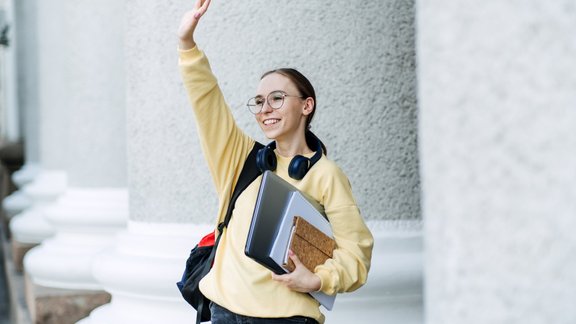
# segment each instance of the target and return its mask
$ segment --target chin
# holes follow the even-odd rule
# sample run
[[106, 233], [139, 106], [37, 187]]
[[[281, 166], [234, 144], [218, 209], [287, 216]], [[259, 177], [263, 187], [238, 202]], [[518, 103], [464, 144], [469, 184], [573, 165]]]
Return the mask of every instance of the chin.
[[265, 137], [271, 140], [275, 140], [278, 136], [279, 135], [277, 131], [274, 130], [268, 131], [263, 130]]

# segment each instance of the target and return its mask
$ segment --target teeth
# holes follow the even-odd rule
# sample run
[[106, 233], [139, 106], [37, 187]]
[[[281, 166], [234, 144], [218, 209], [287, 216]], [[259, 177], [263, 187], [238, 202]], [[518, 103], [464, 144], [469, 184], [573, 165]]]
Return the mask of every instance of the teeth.
[[263, 121], [264, 125], [269, 125], [277, 123], [280, 120], [276, 119], [268, 119]]

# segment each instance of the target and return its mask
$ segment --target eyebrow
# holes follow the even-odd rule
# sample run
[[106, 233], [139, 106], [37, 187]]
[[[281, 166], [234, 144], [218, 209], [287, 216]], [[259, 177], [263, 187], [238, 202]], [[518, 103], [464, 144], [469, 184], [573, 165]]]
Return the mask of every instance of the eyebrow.
[[[270, 93], [279, 92], [286, 94], [287, 92], [283, 90], [274, 90], [270, 92], [266, 95], [266, 96], [270, 94]], [[258, 94], [254, 97], [264, 97], [264, 95], [260, 94]]]

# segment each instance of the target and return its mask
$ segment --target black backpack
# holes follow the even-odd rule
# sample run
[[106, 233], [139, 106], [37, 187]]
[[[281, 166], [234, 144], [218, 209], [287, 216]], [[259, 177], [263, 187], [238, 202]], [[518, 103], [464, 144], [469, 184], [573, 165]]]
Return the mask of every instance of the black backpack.
[[218, 230], [219, 234], [214, 242], [214, 232], [207, 235], [191, 250], [190, 255], [186, 262], [186, 266], [181, 279], [177, 284], [179, 290], [186, 301], [196, 309], [197, 313], [196, 323], [209, 321], [211, 317], [211, 313], [209, 307], [210, 300], [203, 295], [199, 289], [199, 282], [211, 269], [214, 257], [223, 229], [228, 226], [236, 201], [239, 196], [262, 172], [257, 166], [256, 161], [257, 152], [265, 146], [260, 143], [256, 142], [245, 162], [234, 190], [230, 201], [224, 221], [218, 225]]

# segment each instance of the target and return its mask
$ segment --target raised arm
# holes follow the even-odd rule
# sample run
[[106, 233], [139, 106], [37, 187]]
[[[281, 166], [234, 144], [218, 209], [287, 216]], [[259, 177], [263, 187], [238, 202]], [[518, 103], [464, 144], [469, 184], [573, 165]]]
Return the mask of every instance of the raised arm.
[[215, 184], [217, 193], [221, 199], [229, 199], [226, 194], [231, 188], [243, 165], [245, 160], [254, 144], [254, 140], [248, 137], [237, 125], [220, 89], [216, 78], [212, 72], [206, 55], [199, 49], [194, 40], [194, 33], [201, 17], [206, 13], [211, 0], [197, 0], [194, 9], [185, 13], [182, 18], [178, 31], [178, 35], [180, 43], [179, 54], [179, 63], [183, 81], [194, 113], [199, 137], [203, 152]]
[[178, 36], [180, 40], [180, 48], [184, 50], [191, 49], [196, 46], [194, 39], [194, 33], [197, 26], [201, 18], [207, 11], [211, 1], [209, 0], [197, 0], [195, 4], [194, 9], [186, 12], [182, 18], [178, 31]]

